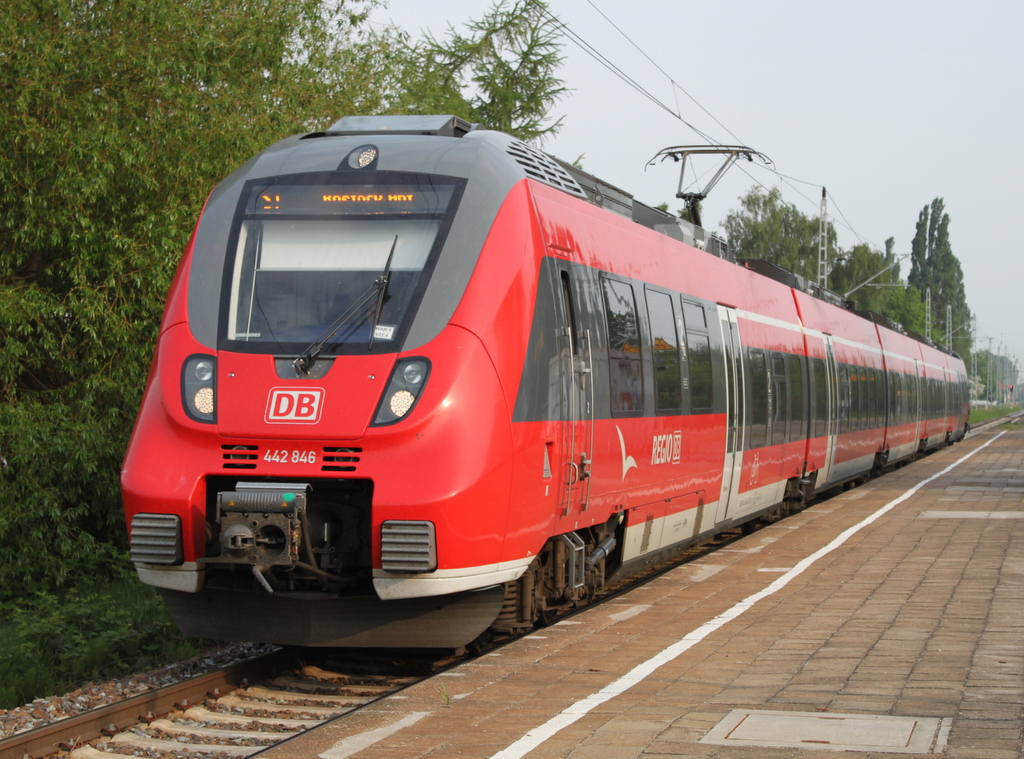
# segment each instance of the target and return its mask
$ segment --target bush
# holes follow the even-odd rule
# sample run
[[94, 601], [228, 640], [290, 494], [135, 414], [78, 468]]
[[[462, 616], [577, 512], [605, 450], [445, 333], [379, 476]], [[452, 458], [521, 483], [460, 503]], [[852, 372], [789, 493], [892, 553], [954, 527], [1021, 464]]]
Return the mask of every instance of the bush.
[[0, 156], [0, 352], [0, 456], [10, 464], [0, 471], [0, 553], [20, 558], [0, 564], [0, 602], [10, 600], [18, 588], [52, 593], [97, 566], [93, 553], [109, 559], [108, 540], [124, 548], [117, 475], [139, 402], [170, 278], [207, 194], [217, 182], [261, 149], [284, 136], [325, 126], [344, 113], [377, 111], [382, 88], [374, 83], [387, 41], [358, 33], [368, 0], [8, 0], [0, 4], [0, 130], [5, 139]]
[[71, 589], [60, 596], [41, 592], [0, 606], [0, 706], [11, 709], [37, 697], [69, 691], [87, 680], [107, 679], [195, 655], [197, 646], [178, 631], [158, 594], [151, 588], [142, 584], [130, 573], [123, 571], [94, 590]]

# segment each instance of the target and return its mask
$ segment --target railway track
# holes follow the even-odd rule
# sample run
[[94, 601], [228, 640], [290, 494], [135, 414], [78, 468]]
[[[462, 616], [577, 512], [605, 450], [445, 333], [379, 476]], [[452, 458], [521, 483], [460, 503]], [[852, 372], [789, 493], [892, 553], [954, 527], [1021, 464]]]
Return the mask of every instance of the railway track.
[[[166, 757], [199, 756], [210, 759], [247, 757], [273, 744], [388, 695], [429, 675], [420, 663], [417, 675], [379, 675], [356, 671], [341, 673], [298, 663], [294, 654], [281, 650], [41, 727], [0, 740], [0, 759], [31, 759], [60, 755], [75, 759], [122, 759], [127, 755]], [[448, 666], [452, 662], [441, 660], [432, 666]]]
[[[245, 757], [384, 697], [463, 661], [467, 656], [445, 656], [429, 660], [388, 656], [387, 674], [374, 673], [372, 663], [354, 667], [336, 667], [346, 672], [298, 664], [293, 653], [278, 651], [0, 740], [0, 759], [32, 759], [60, 755], [75, 759], [122, 759], [127, 755], [158, 757], [194, 756], [209, 759]], [[556, 617], [559, 621], [587, 608], [612, 599], [676, 567], [706, 555], [741, 538], [745, 531], [735, 527], [606, 589], [599, 599]], [[1022, 411], [981, 424], [970, 433], [976, 434], [1008, 421], [1021, 421]], [[496, 639], [491, 648], [511, 642], [515, 637]], [[363, 652], [354, 655], [365, 660]]]
[[[281, 650], [15, 735], [0, 742], [0, 759], [41, 759], [59, 755], [74, 759], [122, 759], [126, 756], [174, 757], [191, 756], [213, 759], [245, 757], [361, 707], [462, 662], [472, 655], [405, 656], [388, 652], [353, 651], [354, 666], [311, 666], [297, 663], [295, 654]], [[607, 587], [599, 598], [557, 616], [556, 622], [616, 597], [684, 563], [694, 560], [743, 537], [738, 528], [721, 533], [707, 542], [689, 548], [675, 558], [650, 566], [644, 571]], [[485, 650], [492, 650], [523, 636], [496, 638]]]

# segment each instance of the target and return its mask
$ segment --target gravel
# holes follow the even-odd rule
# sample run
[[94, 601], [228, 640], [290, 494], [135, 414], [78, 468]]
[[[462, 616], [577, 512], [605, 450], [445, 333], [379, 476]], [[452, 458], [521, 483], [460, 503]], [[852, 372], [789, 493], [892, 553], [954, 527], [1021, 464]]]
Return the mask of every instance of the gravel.
[[78, 689], [67, 694], [38, 698], [22, 707], [0, 711], [0, 739], [53, 722], [191, 678], [275, 650], [272, 645], [245, 643], [219, 646], [190, 659], [147, 672], [123, 677], [100, 683], [88, 682]]

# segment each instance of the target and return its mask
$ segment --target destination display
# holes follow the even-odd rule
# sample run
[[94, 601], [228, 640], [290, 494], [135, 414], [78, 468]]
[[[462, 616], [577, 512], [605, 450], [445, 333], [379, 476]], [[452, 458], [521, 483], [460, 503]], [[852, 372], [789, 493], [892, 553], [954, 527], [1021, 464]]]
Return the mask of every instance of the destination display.
[[442, 213], [450, 200], [453, 188], [442, 184], [420, 185], [404, 183], [376, 185], [284, 185], [254, 190], [250, 203], [250, 213], [260, 216], [301, 215], [357, 215], [387, 213]]

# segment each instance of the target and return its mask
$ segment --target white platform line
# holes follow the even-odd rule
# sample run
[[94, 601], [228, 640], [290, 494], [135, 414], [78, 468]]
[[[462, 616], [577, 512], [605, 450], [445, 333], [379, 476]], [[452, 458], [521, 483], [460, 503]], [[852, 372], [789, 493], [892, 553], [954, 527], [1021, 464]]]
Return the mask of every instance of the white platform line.
[[672, 661], [708, 636], [752, 607], [759, 601], [778, 592], [819, 560], [841, 546], [851, 537], [914, 495], [923, 487], [948, 473], [991, 444], [1006, 432], [1002, 432], [939, 472], [923, 480], [858, 523], [847, 529], [825, 546], [797, 563], [794, 567], [762, 590], [751, 595], [634, 668], [599, 691], [571, 705], [545, 723], [531, 730], [513, 744], [493, 755], [490, 759], [520, 759], [564, 728], [576, 722], [595, 708], [626, 691], [664, 665]]
[[369, 747], [427, 716], [431, 712], [411, 712], [399, 720], [389, 725], [345, 738], [330, 749], [318, 755], [322, 759], [345, 759]]

